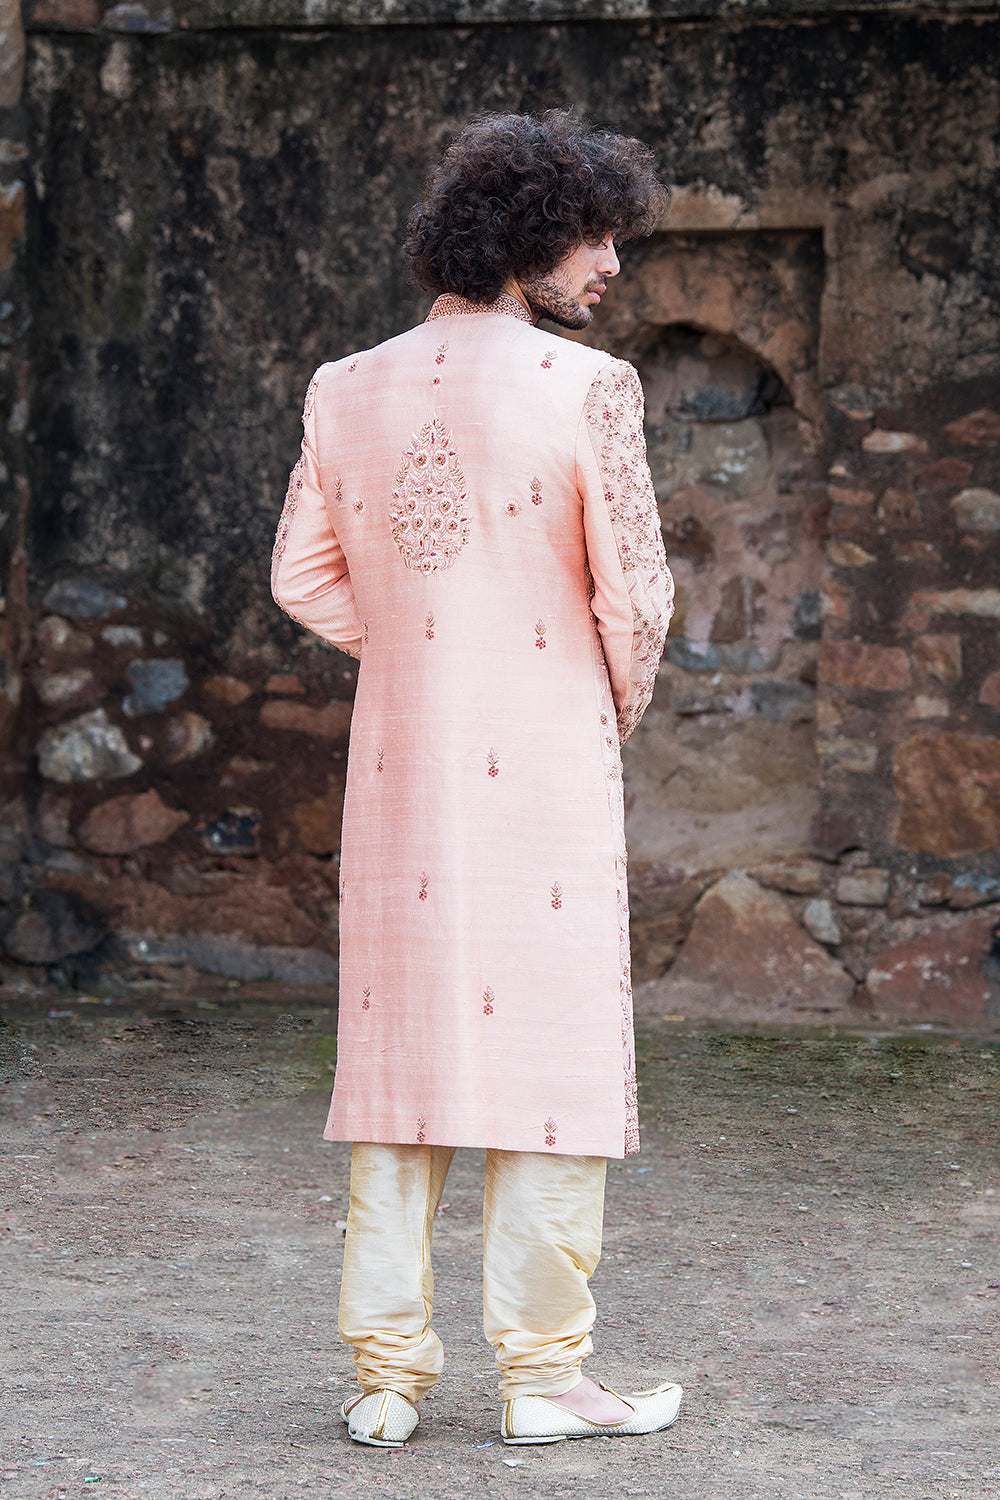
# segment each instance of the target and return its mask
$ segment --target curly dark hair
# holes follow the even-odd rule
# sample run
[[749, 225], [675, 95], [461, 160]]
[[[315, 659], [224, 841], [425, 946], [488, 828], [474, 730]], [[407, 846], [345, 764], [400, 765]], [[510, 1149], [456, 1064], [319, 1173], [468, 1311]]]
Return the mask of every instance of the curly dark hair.
[[467, 123], [430, 176], [423, 199], [411, 212], [404, 248], [416, 283], [430, 293], [456, 293], [483, 305], [497, 300], [509, 276], [521, 280], [547, 276], [563, 258], [584, 243], [600, 243], [609, 234], [622, 241], [649, 234], [666, 207], [670, 194], [657, 178], [652, 151], [636, 139], [588, 127], [568, 111], [550, 110], [543, 114], [484, 114]]

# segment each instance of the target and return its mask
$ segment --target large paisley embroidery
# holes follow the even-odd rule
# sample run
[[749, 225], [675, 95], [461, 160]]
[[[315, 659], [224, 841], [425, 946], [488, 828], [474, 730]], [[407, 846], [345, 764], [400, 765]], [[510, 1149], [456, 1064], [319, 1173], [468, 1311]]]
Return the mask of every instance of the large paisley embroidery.
[[449, 432], [435, 417], [413, 436], [412, 445], [403, 455], [397, 472], [390, 507], [390, 523], [393, 536], [407, 567], [426, 574], [452, 566], [469, 538], [469, 520], [464, 476]]

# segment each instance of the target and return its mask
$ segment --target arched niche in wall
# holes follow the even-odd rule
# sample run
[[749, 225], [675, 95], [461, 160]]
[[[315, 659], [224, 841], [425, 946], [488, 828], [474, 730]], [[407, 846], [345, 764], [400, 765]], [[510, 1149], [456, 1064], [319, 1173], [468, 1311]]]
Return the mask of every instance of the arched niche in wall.
[[599, 319], [586, 339], [638, 363], [666, 326], [684, 325], [737, 341], [766, 364], [785, 384], [802, 426], [803, 446], [808, 453], [819, 453], [824, 439], [820, 428], [822, 405], [819, 377], [820, 311], [824, 285], [823, 239], [820, 230], [743, 230], [705, 233], [661, 233], [625, 247], [622, 275], [610, 284]]
[[[637, 364], [645, 391], [647, 447], [668, 551], [678, 588], [680, 606], [669, 648], [671, 659], [690, 670], [720, 670], [740, 676], [778, 671], [786, 642], [815, 639], [819, 632], [818, 597], [821, 563], [819, 524], [824, 490], [803, 445], [803, 427], [787, 386], [773, 367], [737, 339], [675, 322], [648, 339]], [[779, 691], [757, 688], [758, 699]]]
[[[635, 362], [646, 393], [649, 457], [681, 600], [670, 649], [675, 664], [740, 674], [780, 671], [783, 642], [815, 641], [819, 633], [820, 552], [826, 492], [819, 362], [824, 271], [823, 232], [818, 228], [690, 229], [690, 204], [684, 232], [662, 232], [624, 248], [622, 274], [612, 282], [586, 339]], [[777, 689], [759, 687], [754, 702], [778, 694]]]
[[[586, 339], [634, 362], [646, 393], [647, 443], [669, 560], [678, 586], [678, 604], [652, 706], [625, 759], [633, 879], [658, 891], [663, 870], [700, 878], [732, 866], [750, 868], [805, 851], [816, 801], [815, 682], [826, 492], [818, 370], [823, 272], [822, 235], [811, 230], [661, 233], [626, 249], [622, 266]], [[639, 903], [634, 931], [638, 976], [651, 978], [671, 956], [655, 935], [660, 914], [651, 896], [648, 934]]]

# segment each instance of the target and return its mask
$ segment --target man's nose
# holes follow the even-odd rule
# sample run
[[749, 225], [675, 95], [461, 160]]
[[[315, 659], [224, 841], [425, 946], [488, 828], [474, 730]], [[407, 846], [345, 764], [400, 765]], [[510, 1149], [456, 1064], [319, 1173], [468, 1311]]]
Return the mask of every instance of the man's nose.
[[597, 268], [600, 273], [605, 276], [614, 276], [620, 272], [620, 263], [616, 253], [613, 241], [609, 241], [602, 248], [603, 253]]

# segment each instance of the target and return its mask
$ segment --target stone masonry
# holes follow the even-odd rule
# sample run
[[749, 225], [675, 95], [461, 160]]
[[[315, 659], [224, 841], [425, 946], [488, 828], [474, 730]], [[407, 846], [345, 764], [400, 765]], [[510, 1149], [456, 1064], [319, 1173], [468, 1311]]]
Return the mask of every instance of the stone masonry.
[[158, 0], [109, 7], [100, 0], [28, 0], [23, 17], [0, 4], [0, 415], [5, 611], [0, 626], [0, 735], [4, 748], [0, 937], [4, 982], [200, 970], [327, 984], [336, 978], [339, 831], [356, 665], [302, 633], [270, 604], [266, 570], [307, 382], [315, 366], [408, 327], [427, 307], [407, 283], [397, 242], [425, 171], [451, 130], [475, 110], [570, 105], [652, 143], [675, 200], [654, 236], [626, 250], [591, 339], [637, 364], [647, 393], [647, 441], [680, 603], [650, 712], [626, 753], [636, 995], [639, 1014], [823, 1020], [870, 1014], [1000, 1025], [1000, 274], [996, 265], [1000, 23], [995, 4], [949, 0], [932, 8], [829, 0], [593, 0], [446, 4], [444, 0]]

